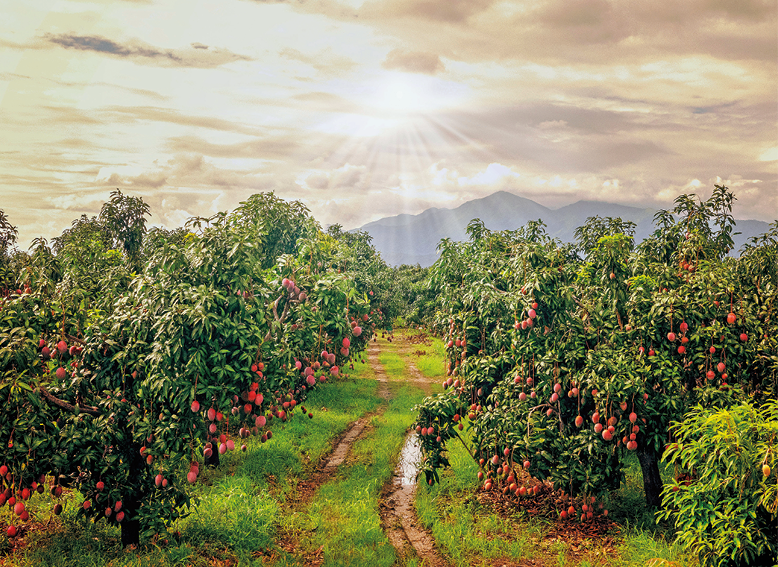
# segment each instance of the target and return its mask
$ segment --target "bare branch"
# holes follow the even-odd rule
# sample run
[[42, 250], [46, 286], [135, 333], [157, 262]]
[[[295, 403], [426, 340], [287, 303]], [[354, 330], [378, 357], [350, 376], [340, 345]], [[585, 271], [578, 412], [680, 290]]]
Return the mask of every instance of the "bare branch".
[[[69, 411], [75, 411], [77, 407], [69, 403], [56, 397], [41, 386], [39, 389], [43, 397], [55, 405]], [[86, 406], [78, 406], [79, 411], [95, 416], [99, 416], [103, 414], [98, 408], [84, 405]]]

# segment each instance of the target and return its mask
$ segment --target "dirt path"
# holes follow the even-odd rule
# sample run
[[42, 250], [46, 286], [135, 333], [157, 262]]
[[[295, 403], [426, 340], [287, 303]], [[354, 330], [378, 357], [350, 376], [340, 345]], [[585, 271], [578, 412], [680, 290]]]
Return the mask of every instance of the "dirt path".
[[[385, 486], [379, 505], [383, 528], [388, 538], [396, 550], [399, 557], [406, 558], [410, 555], [416, 555], [422, 560], [424, 565], [431, 567], [448, 567], [449, 563], [437, 551], [433, 536], [422, 528], [416, 516], [414, 503], [417, 484], [416, 479], [417, 463], [421, 456], [417, 438], [414, 432], [407, 436], [390, 485]], [[406, 356], [406, 367], [412, 376], [408, 381], [423, 385], [425, 392], [430, 393], [431, 383], [415, 366], [404, 348], [399, 347], [400, 353]], [[375, 343], [371, 343], [368, 352], [368, 359], [378, 378], [389, 379], [379, 361], [380, 347]]]
[[[324, 459], [309, 478], [301, 481], [298, 485], [295, 495], [291, 500], [295, 506], [308, 502], [320, 487], [332, 478], [340, 466], [344, 463], [353, 444], [358, 440], [373, 417], [381, 414], [386, 408], [386, 403], [391, 397], [387, 380], [382, 381], [378, 377], [379, 384], [377, 394], [383, 401], [377, 410], [363, 415], [350, 425], [337, 439], [332, 450]], [[379, 377], [379, 369], [374, 367], [376, 376]], [[381, 367], [384, 378], [386, 374]]]
[[[417, 519], [414, 506], [417, 465], [420, 454], [415, 432], [407, 436], [391, 481], [383, 488], [379, 504], [382, 527], [400, 558], [406, 559], [416, 556], [422, 560], [422, 564], [428, 567], [448, 567], [449, 565], [436, 550], [432, 536], [422, 528]], [[377, 394], [383, 401], [376, 411], [361, 416], [342, 433], [334, 445], [333, 449], [309, 478], [300, 482], [289, 503], [295, 509], [299, 509], [312, 500], [319, 488], [333, 477], [346, 460], [353, 444], [365, 433], [372, 419], [387, 410], [387, 403], [391, 398], [390, 383], [412, 382], [429, 394], [433, 383], [421, 374], [412, 361], [403, 344], [397, 351], [406, 358], [406, 375], [400, 380], [390, 378], [379, 359], [381, 348], [377, 343], [371, 341], [367, 353], [367, 358], [379, 384]], [[301, 550], [297, 537], [293, 536], [279, 545], [287, 552], [300, 557]], [[302, 559], [311, 567], [321, 566], [323, 559], [322, 548], [312, 553], [304, 553]]]

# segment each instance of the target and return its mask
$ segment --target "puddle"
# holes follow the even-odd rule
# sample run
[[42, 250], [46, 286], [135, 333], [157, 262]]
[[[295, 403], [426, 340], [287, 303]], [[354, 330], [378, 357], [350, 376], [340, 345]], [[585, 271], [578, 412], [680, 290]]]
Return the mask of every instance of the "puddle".
[[416, 484], [416, 476], [418, 472], [418, 466], [421, 460], [421, 450], [418, 435], [414, 432], [408, 436], [401, 452], [400, 457], [395, 473], [403, 486]]
[[407, 437], [395, 470], [390, 491], [385, 497], [381, 507], [382, 524], [389, 539], [401, 557], [406, 557], [409, 549], [427, 565], [433, 567], [447, 567], [448, 563], [437, 553], [434, 540], [429, 533], [420, 526], [416, 517], [414, 505], [415, 492], [417, 488], [416, 477], [421, 456], [420, 442], [416, 433], [412, 432]]

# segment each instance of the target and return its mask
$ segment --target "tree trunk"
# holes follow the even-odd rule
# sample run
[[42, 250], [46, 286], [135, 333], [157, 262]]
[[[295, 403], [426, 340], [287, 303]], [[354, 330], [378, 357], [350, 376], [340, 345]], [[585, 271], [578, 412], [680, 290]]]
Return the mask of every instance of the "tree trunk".
[[636, 451], [638, 459], [641, 465], [646, 501], [649, 506], [657, 508], [661, 507], [661, 491], [663, 486], [659, 469], [659, 455], [652, 448], [638, 447]]
[[125, 547], [132, 545], [138, 546], [140, 542], [139, 539], [140, 524], [139, 520], [128, 520], [121, 523], [121, 538], [122, 546]]

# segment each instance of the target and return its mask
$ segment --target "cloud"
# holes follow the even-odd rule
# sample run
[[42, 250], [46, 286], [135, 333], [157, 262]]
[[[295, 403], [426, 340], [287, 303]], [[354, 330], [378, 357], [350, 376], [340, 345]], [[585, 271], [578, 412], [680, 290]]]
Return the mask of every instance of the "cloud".
[[397, 70], [415, 73], [422, 73], [432, 75], [445, 70], [444, 66], [439, 56], [433, 53], [410, 51], [398, 48], [389, 52], [384, 60], [381, 64], [382, 68], [389, 70]]
[[352, 69], [356, 66], [356, 62], [351, 58], [337, 54], [330, 48], [323, 49], [313, 54], [306, 54], [295, 48], [288, 47], [279, 51], [279, 56], [285, 59], [299, 62], [311, 67], [319, 73], [336, 74], [346, 72]]
[[327, 190], [340, 192], [340, 195], [346, 198], [350, 196], [351, 192], [360, 192], [370, 188], [371, 178], [368, 168], [364, 165], [360, 166], [352, 165], [347, 163], [341, 167], [328, 171], [317, 170], [303, 175], [298, 183], [303, 187], [318, 191], [322, 191]]
[[132, 40], [122, 43], [100, 36], [68, 34], [49, 34], [44, 34], [44, 39], [50, 43], [66, 49], [94, 52], [110, 56], [129, 59], [142, 64], [149, 64], [167, 67], [185, 67], [212, 68], [238, 61], [251, 61], [249, 57], [218, 48], [210, 48], [203, 44], [196, 44], [180, 49], [164, 49], [153, 46], [139, 40]]

